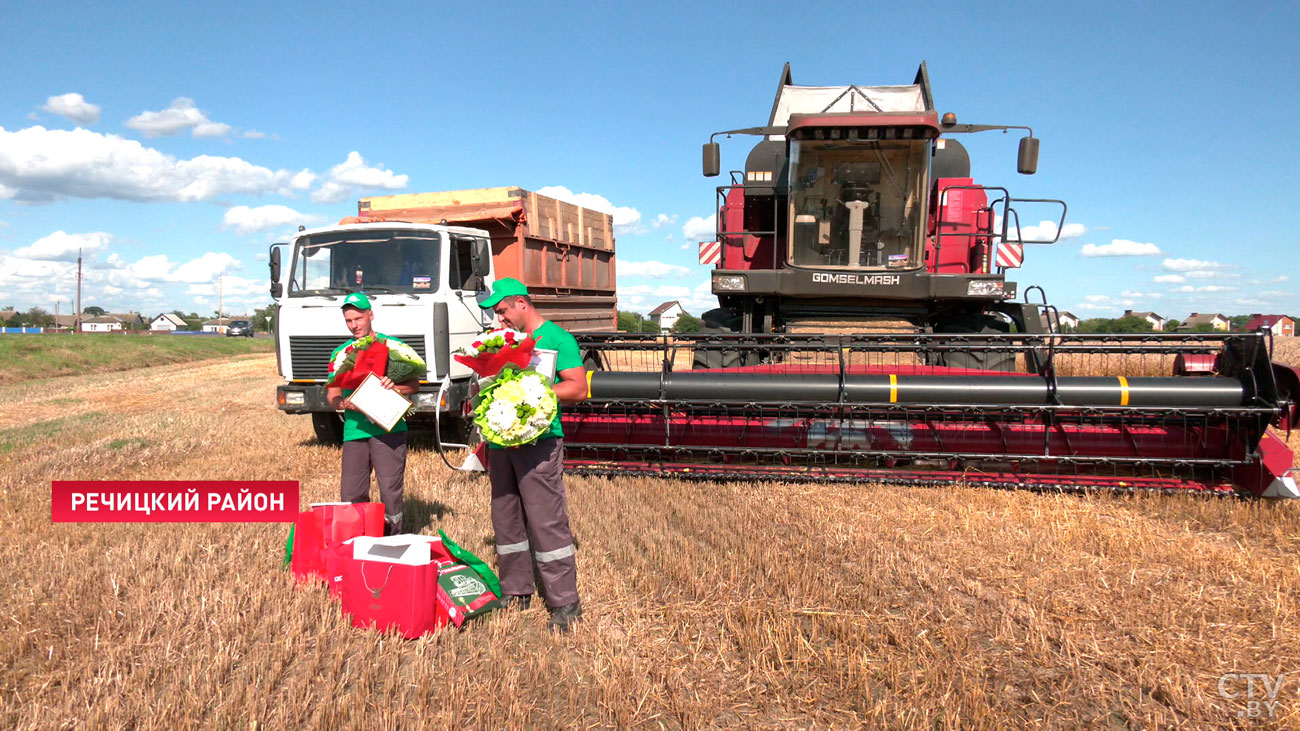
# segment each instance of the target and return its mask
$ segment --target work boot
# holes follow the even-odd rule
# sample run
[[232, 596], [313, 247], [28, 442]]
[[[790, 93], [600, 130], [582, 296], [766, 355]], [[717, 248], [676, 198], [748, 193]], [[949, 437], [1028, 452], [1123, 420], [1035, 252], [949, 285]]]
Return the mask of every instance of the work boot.
[[579, 601], [559, 607], [552, 610], [548, 627], [550, 631], [566, 635], [580, 619], [582, 615], [582, 609]]
[[501, 610], [512, 609], [527, 610], [531, 604], [532, 595], [503, 595], [499, 601]]

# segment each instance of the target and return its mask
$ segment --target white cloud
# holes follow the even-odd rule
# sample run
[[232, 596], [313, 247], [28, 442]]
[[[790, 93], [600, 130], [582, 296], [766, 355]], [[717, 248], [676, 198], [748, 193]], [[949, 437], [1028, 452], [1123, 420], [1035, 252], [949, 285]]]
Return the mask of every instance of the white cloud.
[[192, 284], [215, 282], [217, 277], [240, 266], [239, 261], [226, 252], [206, 252], [200, 257], [181, 263], [172, 262], [163, 254], [145, 256], [129, 265], [114, 253], [109, 256], [102, 271], [110, 283], [117, 286], [141, 287], [148, 283], [179, 283]]
[[618, 262], [618, 273], [620, 277], [625, 276], [642, 277], [654, 279], [660, 279], [668, 277], [685, 277], [691, 275], [691, 270], [685, 266], [674, 265], [652, 260], [643, 262], [636, 262], [623, 260]]
[[[267, 285], [265, 281], [248, 279], [233, 275], [226, 275], [221, 278], [220, 291], [222, 298], [228, 302], [232, 300], [241, 301], [251, 296], [264, 296], [267, 290]], [[186, 295], [210, 296], [215, 298], [218, 294], [218, 285], [214, 278], [210, 281], [189, 284], [186, 289]]]
[[312, 171], [305, 169], [295, 174], [294, 174], [289, 183], [290, 188], [296, 190], [306, 190], [313, 184], [317, 177]]
[[1185, 285], [1174, 290], [1175, 292], [1186, 293], [1211, 293], [1233, 291], [1237, 287], [1232, 287], [1217, 285], [1205, 285], [1199, 286]]
[[177, 97], [166, 110], [158, 111], [146, 111], [129, 119], [125, 125], [150, 138], [177, 135], [189, 128], [194, 137], [207, 138], [224, 136], [231, 130], [230, 125], [211, 121], [206, 114], [197, 108], [192, 99], [185, 97]]
[[[563, 186], [547, 186], [536, 190], [537, 194], [554, 198], [593, 210], [612, 214], [616, 235], [645, 233], [641, 225], [642, 215], [635, 207], [616, 206], [603, 196], [589, 193], [575, 193]], [[662, 213], [659, 218], [664, 218]], [[656, 224], [653, 228], [659, 228]]]
[[1161, 251], [1157, 245], [1149, 243], [1142, 243], [1119, 239], [1113, 239], [1111, 243], [1103, 245], [1091, 244], [1085, 244], [1082, 248], [1080, 254], [1085, 257], [1149, 256], [1160, 255]]
[[1268, 280], [1272, 283], [1281, 283], [1289, 281], [1289, 277], [1285, 275], [1281, 275], [1270, 280]]
[[267, 205], [253, 208], [246, 206], [235, 206], [225, 211], [222, 224], [223, 228], [235, 228], [236, 232], [241, 235], [293, 225], [317, 223], [324, 219], [319, 215], [301, 213], [284, 205]]
[[[1039, 224], [1020, 227], [1021, 241], [1052, 241], [1056, 236], [1058, 227], [1055, 221], [1042, 220]], [[1066, 223], [1060, 230], [1059, 240], [1064, 240], [1077, 238], [1085, 234], [1088, 230], [1086, 226], [1080, 223]]]
[[95, 124], [99, 121], [101, 109], [99, 106], [87, 102], [80, 93], [68, 93], [49, 97], [42, 109], [47, 112], [61, 116], [83, 125]]
[[1154, 283], [1181, 283], [1187, 281], [1184, 276], [1176, 274], [1167, 274], [1163, 275], [1158, 275], [1153, 278]]
[[199, 138], [217, 138], [226, 136], [232, 129], [229, 124], [212, 122], [204, 122], [194, 126], [192, 130], [192, 136]]
[[105, 198], [140, 201], [198, 201], [235, 193], [254, 195], [283, 192], [309, 172], [274, 171], [233, 157], [200, 156], [184, 161], [120, 136], [99, 134], [85, 129], [51, 130], [36, 126], [10, 132], [0, 126], [0, 196], [32, 202], [44, 202], [68, 197]]
[[[348, 198], [350, 194], [359, 189], [372, 190], [398, 190], [407, 187], [409, 176], [396, 174], [380, 166], [367, 166], [358, 151], [351, 151], [343, 163], [336, 165], [329, 171], [327, 181], [311, 197], [314, 202], [323, 203], [336, 203]], [[299, 178], [295, 177], [294, 183], [300, 182]]]
[[79, 251], [88, 254], [107, 248], [114, 236], [103, 232], [97, 232], [78, 234], [69, 234], [60, 230], [35, 241], [29, 246], [14, 250], [14, 256], [34, 260], [75, 262]]
[[696, 242], [714, 239], [716, 235], [716, 213], [706, 217], [692, 217], [683, 226], [683, 235], [689, 242]]
[[263, 139], [268, 138], [266, 134], [257, 130], [247, 130], [242, 133], [242, 137], [246, 139]]
[[1186, 272], [1196, 270], [1204, 270], [1225, 268], [1223, 264], [1211, 261], [1193, 259], [1167, 258], [1162, 261], [1161, 266], [1165, 271]]
[[239, 265], [239, 261], [229, 254], [224, 252], [207, 252], [198, 258], [177, 266], [168, 277], [169, 281], [189, 283], [209, 281]]
[[[669, 215], [660, 213], [650, 224], [651, 229], [656, 230], [669, 225], [675, 224], [678, 218], [678, 215]], [[671, 240], [671, 233], [669, 236], [669, 240]]]

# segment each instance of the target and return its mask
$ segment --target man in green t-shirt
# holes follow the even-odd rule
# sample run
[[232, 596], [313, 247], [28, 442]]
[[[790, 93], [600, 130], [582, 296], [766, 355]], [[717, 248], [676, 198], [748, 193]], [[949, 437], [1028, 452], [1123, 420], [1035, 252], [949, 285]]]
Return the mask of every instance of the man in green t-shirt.
[[[551, 613], [549, 626], [553, 631], [568, 632], [582, 614], [577, 588], [573, 538], [570, 529], [562, 474], [563, 434], [558, 410], [549, 431], [532, 444], [519, 447], [489, 449], [489, 473], [492, 490], [491, 512], [498, 555], [504, 606], [528, 607], [534, 588], [534, 561], [542, 581], [545, 598]], [[557, 352], [554, 391], [560, 403], [577, 403], [588, 396], [586, 372], [577, 342], [566, 330], [546, 319], [534, 307], [525, 285], [513, 278], [501, 278], [480, 307], [493, 309], [503, 325], [533, 335], [539, 349]]]
[[[368, 502], [372, 468], [379, 485], [381, 499], [385, 507], [385, 533], [390, 535], [402, 532], [404, 477], [407, 448], [407, 426], [403, 418], [390, 431], [386, 431], [355, 408], [349, 399], [353, 389], [329, 387], [326, 394], [327, 401], [334, 409], [343, 411], [344, 419], [340, 500], [353, 503]], [[331, 353], [330, 363], [334, 362], [339, 352], [359, 339], [372, 335], [380, 339], [400, 341], [373, 330], [373, 312], [370, 301], [364, 293], [354, 291], [345, 298], [342, 306], [343, 318], [354, 339], [341, 344]], [[396, 384], [383, 374], [379, 384], [409, 397], [420, 389], [418, 379]]]

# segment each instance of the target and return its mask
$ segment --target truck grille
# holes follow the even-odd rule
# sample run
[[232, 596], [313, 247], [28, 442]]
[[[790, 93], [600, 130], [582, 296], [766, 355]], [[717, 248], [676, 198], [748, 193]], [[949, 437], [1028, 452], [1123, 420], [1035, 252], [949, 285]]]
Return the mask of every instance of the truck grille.
[[[313, 379], [325, 381], [328, 373], [329, 358], [334, 349], [351, 338], [335, 336], [290, 336], [289, 340], [292, 371], [294, 380]], [[424, 336], [420, 335], [392, 335], [411, 346], [427, 363], [428, 359], [426, 353]]]

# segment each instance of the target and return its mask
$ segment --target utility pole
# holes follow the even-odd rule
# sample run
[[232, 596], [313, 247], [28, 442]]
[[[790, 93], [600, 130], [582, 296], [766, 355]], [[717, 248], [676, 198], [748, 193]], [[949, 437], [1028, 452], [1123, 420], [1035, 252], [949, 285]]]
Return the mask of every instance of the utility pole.
[[82, 250], [79, 248], [77, 279], [77, 301], [74, 322], [74, 334], [79, 334], [82, 329], [81, 325], [82, 305]]
[[223, 317], [222, 276], [219, 275], [218, 280], [218, 291], [219, 301], [217, 311], [217, 329], [220, 333], [220, 327], [223, 325], [221, 321]]

